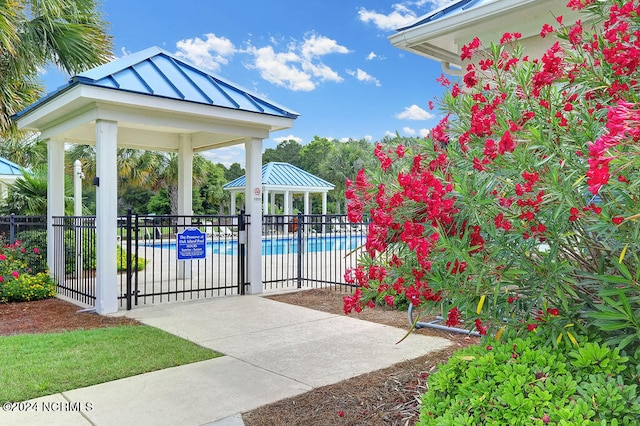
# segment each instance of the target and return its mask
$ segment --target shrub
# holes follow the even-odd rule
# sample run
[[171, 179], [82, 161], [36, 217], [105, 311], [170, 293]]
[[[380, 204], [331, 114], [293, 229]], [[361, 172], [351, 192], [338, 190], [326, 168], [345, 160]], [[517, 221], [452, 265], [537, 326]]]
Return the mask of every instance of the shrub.
[[0, 249], [0, 301], [5, 302], [14, 302], [36, 300], [47, 298], [55, 295], [55, 284], [49, 276], [47, 271], [43, 272], [33, 272], [30, 265], [34, 263], [44, 262], [38, 258], [42, 255], [37, 247], [26, 248], [22, 246], [19, 240], [14, 245], [6, 246]]
[[[117, 249], [117, 268], [118, 272], [126, 271], [127, 267], [127, 253], [122, 247], [118, 246]], [[137, 258], [133, 253], [131, 257], [132, 259], [132, 263], [135, 271], [141, 271], [146, 267], [147, 261], [145, 258]]]
[[18, 302], [39, 300], [52, 297], [56, 295], [55, 283], [50, 277], [47, 272], [39, 272], [34, 275], [26, 274], [19, 274], [17, 278], [12, 276], [3, 280], [0, 284], [0, 302]]
[[428, 379], [428, 390], [422, 397], [420, 425], [487, 424], [532, 425], [539, 424], [580, 425], [601, 424], [634, 424], [640, 414], [640, 399], [637, 394], [637, 385], [626, 383], [624, 378], [618, 374], [624, 369], [627, 358], [619, 355], [618, 351], [596, 344], [590, 344], [578, 352], [563, 344], [556, 348], [544, 344], [539, 340], [515, 338], [504, 342], [488, 341], [486, 346], [472, 346], [458, 351]]
[[[95, 230], [91, 229], [82, 229], [82, 265], [84, 270], [96, 270], [96, 245]], [[76, 269], [76, 263], [68, 260], [75, 258], [76, 246], [76, 242], [75, 231], [70, 230], [65, 232], [65, 247], [67, 260], [65, 264], [65, 270], [67, 274], [72, 274]], [[116, 260], [118, 273], [126, 270], [126, 252], [119, 244], [116, 248]], [[146, 259], [142, 258], [137, 259], [135, 255], [132, 255], [132, 261], [136, 270], [139, 271], [144, 269], [147, 263]]]
[[26, 256], [28, 267], [32, 273], [44, 272], [48, 270], [47, 263], [47, 233], [46, 229], [33, 229], [31, 230], [21, 231], [16, 234], [16, 240], [20, 241], [20, 245], [23, 247], [38, 248], [37, 252], [33, 250], [26, 250]]
[[345, 298], [345, 310], [360, 309], [380, 296], [392, 300], [402, 293], [414, 306], [430, 310], [445, 308], [447, 325], [457, 326], [461, 319], [482, 334], [524, 335], [534, 329], [549, 345], [576, 344], [578, 334], [602, 338], [632, 354], [640, 354], [640, 279], [640, 221], [640, 102], [637, 97], [640, 87], [640, 16], [636, 13], [638, 0], [571, 1], [573, 8], [583, 8], [596, 20], [566, 28], [558, 16], [558, 41], [539, 59], [528, 58], [518, 42], [520, 33], [506, 33], [499, 42], [483, 46], [477, 38], [463, 48], [463, 59], [472, 59], [462, 80], [454, 83], [443, 76], [438, 80], [448, 89], [441, 103], [444, 116], [427, 139], [396, 146], [377, 144], [374, 153], [380, 161], [380, 168], [361, 170], [346, 191], [349, 219], [358, 223], [365, 214], [371, 217], [365, 255], [345, 279], [360, 286], [353, 296]]

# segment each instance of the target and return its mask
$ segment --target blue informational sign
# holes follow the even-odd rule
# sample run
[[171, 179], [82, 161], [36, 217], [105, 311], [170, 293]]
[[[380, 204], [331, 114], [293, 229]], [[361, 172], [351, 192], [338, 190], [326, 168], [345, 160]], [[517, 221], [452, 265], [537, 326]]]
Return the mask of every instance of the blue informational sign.
[[187, 228], [182, 232], [177, 234], [177, 252], [178, 260], [204, 259], [206, 256], [206, 234], [196, 228]]

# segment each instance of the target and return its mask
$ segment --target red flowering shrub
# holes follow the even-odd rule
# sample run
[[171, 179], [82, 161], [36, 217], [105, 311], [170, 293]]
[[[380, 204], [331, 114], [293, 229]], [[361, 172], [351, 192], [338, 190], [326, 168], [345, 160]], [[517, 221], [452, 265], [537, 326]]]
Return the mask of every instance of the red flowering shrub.
[[402, 146], [377, 146], [375, 154], [380, 161], [380, 169], [361, 171], [355, 183], [347, 182], [348, 216], [357, 222], [364, 215], [371, 217], [365, 256], [349, 278], [360, 287], [354, 295], [345, 299], [345, 311], [358, 310], [374, 300], [392, 301], [400, 293], [415, 306], [439, 311], [443, 305], [447, 325], [463, 324], [484, 334], [537, 332], [556, 344], [563, 340], [576, 343], [575, 334], [597, 332], [614, 343], [630, 344], [640, 327], [637, 320], [640, 302], [638, 256], [640, 241], [640, 92], [640, 7], [639, 0], [571, 1], [569, 7], [588, 10], [589, 16], [571, 28], [565, 28], [559, 16], [555, 30], [548, 24], [540, 32], [547, 38], [555, 31], [559, 38], [539, 59], [528, 58], [518, 44], [519, 34], [504, 34], [499, 44], [483, 46], [477, 38], [462, 49], [462, 59], [472, 59], [461, 82], [453, 82], [443, 76], [437, 80], [449, 89], [440, 103], [445, 116], [427, 139]]

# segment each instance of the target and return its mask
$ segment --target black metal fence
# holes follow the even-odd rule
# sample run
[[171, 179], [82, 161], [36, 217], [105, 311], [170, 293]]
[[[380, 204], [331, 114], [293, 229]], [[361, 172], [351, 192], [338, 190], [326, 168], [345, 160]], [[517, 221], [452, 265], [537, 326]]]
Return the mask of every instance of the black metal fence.
[[95, 216], [66, 216], [64, 217], [53, 217], [53, 235], [52, 243], [48, 250], [54, 250], [53, 261], [50, 271], [57, 284], [57, 290], [59, 294], [89, 306], [95, 306], [95, 298], [96, 278], [95, 274], [96, 264], [96, 237]]
[[[116, 257], [118, 276], [118, 297], [121, 305], [130, 309], [134, 305], [140, 305], [243, 293], [245, 288], [244, 243], [239, 241], [239, 230], [248, 224], [247, 216], [242, 215], [236, 216], [146, 216], [129, 214], [118, 218]], [[56, 280], [59, 294], [91, 306], [95, 305], [96, 272], [96, 238], [95, 217], [54, 217], [54, 257], [52, 274]], [[195, 229], [202, 235], [203, 255], [182, 260], [178, 252], [181, 246], [177, 239], [186, 229]]]
[[[118, 293], [121, 307], [129, 309], [133, 306], [244, 293], [248, 283], [246, 277], [246, 262], [257, 262], [259, 259], [246, 259], [246, 250], [242, 235], [245, 228], [250, 226], [250, 218], [245, 215], [226, 216], [212, 215], [188, 216], [130, 214], [118, 218], [116, 257], [118, 274]], [[356, 266], [359, 256], [363, 254], [367, 231], [367, 223], [350, 224], [345, 215], [268, 215], [263, 217], [261, 259], [264, 291], [279, 291], [285, 289], [318, 288], [334, 286], [349, 287], [344, 278], [345, 271]], [[54, 260], [51, 272], [58, 284], [58, 293], [85, 304], [94, 306], [96, 282], [96, 240], [95, 217], [55, 217], [53, 225], [54, 233]], [[202, 255], [183, 258], [179, 239], [186, 229], [194, 230], [201, 239]]]
[[23, 247], [31, 249], [38, 248], [40, 255], [37, 259], [33, 259], [33, 264], [28, 265], [36, 272], [41, 272], [47, 270], [47, 225], [46, 216], [29, 216], [12, 214], [7, 216], [0, 216], [0, 243], [2, 246], [7, 245], [13, 245], [18, 243]]
[[345, 215], [305, 215], [300, 214], [287, 216], [279, 215], [263, 216], [263, 238], [262, 259], [263, 281], [266, 290], [305, 288], [319, 288], [332, 286], [349, 287], [343, 276], [348, 269], [356, 267], [359, 256], [363, 254], [367, 231], [367, 223], [349, 223]]

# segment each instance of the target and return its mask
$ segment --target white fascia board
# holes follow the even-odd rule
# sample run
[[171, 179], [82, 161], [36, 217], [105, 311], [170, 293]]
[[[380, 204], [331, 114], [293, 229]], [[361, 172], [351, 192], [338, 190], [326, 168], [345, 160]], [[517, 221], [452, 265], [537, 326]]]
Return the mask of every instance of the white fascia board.
[[296, 186], [287, 186], [267, 185], [263, 185], [264, 189], [270, 192], [279, 193], [283, 193], [286, 191], [293, 193], [302, 193], [306, 192], [313, 193], [320, 193], [327, 192], [335, 188], [318, 187]]
[[163, 111], [173, 115], [177, 114], [205, 118], [234, 121], [259, 126], [268, 126], [273, 131], [293, 127], [293, 119], [264, 114], [202, 104], [153, 96], [91, 86], [83, 86], [83, 96], [102, 102], [123, 105], [131, 107]]
[[205, 117], [197, 115], [191, 115], [174, 113], [164, 110], [149, 110], [126, 106], [119, 106], [112, 104], [98, 104], [98, 118], [119, 122], [128, 127], [142, 126], [160, 131], [189, 133], [194, 132], [207, 132], [247, 137], [266, 138], [270, 136], [268, 127], [254, 123], [230, 120], [216, 117]]
[[47, 124], [56, 122], [59, 118], [78, 110], [82, 111], [86, 108], [85, 104], [91, 103], [81, 99], [81, 88], [77, 86], [69, 89], [49, 99], [41, 105], [35, 107], [16, 120], [19, 129], [39, 131], [46, 127]]

